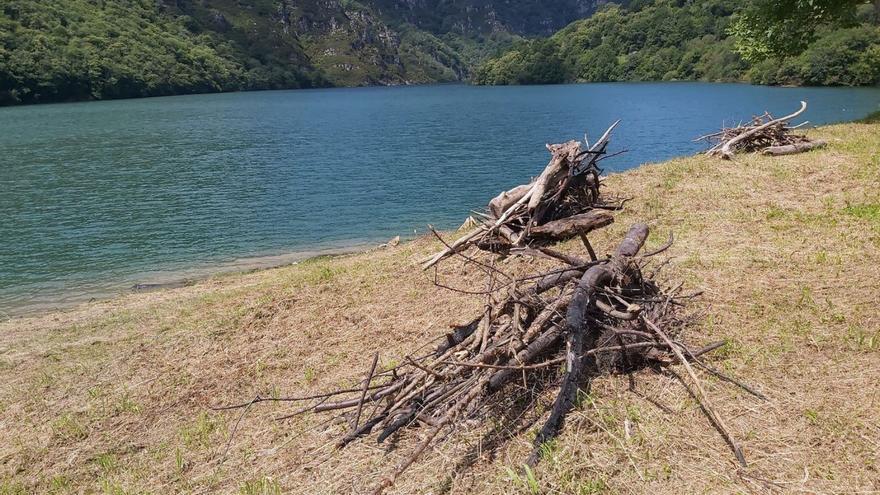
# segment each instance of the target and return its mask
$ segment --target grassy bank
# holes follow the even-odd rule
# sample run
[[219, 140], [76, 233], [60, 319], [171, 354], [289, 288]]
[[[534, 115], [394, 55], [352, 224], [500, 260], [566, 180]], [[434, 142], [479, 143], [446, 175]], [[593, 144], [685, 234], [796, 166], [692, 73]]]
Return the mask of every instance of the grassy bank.
[[[672, 378], [645, 371], [635, 374], [637, 394], [628, 391], [627, 377], [608, 377], [595, 381], [591, 397], [577, 409], [531, 480], [510, 477], [530, 448], [531, 430], [495, 447], [477, 426], [426, 455], [396, 487], [396, 493], [685, 493], [850, 492], [876, 490], [880, 481], [880, 319], [876, 307], [880, 281], [880, 124], [850, 124], [821, 128], [812, 133], [831, 142], [826, 150], [787, 157], [744, 156], [732, 163], [696, 156], [648, 166], [608, 178], [609, 190], [635, 197], [613, 226], [595, 236], [598, 251], [610, 251], [630, 223], [647, 220], [653, 229], [648, 248], [662, 244], [671, 229], [677, 237], [664, 280], [706, 292], [694, 305], [707, 314], [687, 335], [696, 344], [727, 338], [730, 342], [711, 359], [719, 366], [769, 395], [765, 403], [707, 376], [706, 389], [744, 447], [751, 467], [738, 470], [732, 455], [693, 401]], [[245, 401], [259, 392], [292, 396], [359, 380], [375, 349], [386, 367], [424, 341], [480, 310], [482, 300], [436, 288], [413, 262], [438, 247], [434, 241], [422, 239], [393, 248], [242, 275], [217, 277], [191, 287], [133, 295], [64, 312], [0, 322], [0, 493], [361, 493], [409, 452], [419, 432], [408, 432], [390, 450], [367, 440], [335, 453], [331, 445], [344, 425], [321, 424], [324, 418], [308, 416], [279, 423], [272, 418], [295, 408], [282, 404], [254, 408], [228, 444], [238, 414], [210, 411], [208, 405]], [[447, 281], [461, 286], [469, 275], [451, 265]]]

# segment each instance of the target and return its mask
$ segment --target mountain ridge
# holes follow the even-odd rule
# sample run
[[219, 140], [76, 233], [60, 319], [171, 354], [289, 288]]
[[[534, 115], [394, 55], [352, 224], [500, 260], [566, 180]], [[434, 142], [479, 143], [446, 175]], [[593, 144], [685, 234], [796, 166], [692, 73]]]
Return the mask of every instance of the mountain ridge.
[[233, 0], [60, 0], [49, 5], [35, 0], [8, 0], [0, 10], [0, 104], [51, 102], [245, 90], [348, 86], [409, 84], [463, 80], [480, 61], [525, 36], [547, 35], [597, 8], [597, 0], [541, 0], [536, 3], [466, 0]]

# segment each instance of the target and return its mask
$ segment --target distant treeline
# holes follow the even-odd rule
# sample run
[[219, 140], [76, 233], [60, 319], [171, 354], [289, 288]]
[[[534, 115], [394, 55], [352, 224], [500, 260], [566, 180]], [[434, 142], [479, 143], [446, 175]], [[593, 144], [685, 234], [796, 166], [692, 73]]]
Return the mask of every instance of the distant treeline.
[[[626, 7], [610, 4], [589, 18], [576, 21], [550, 37], [519, 42], [510, 49], [485, 62], [474, 72], [474, 83], [491, 85], [578, 82], [678, 80], [739, 81], [773, 85], [880, 85], [880, 29], [876, 4], [853, 2], [852, 14], [845, 23], [822, 25], [809, 35], [809, 42], [795, 53], [762, 53], [758, 56], [748, 50], [748, 41], [736, 37], [740, 3], [718, 0], [675, 1], [671, 0], [630, 1]], [[796, 19], [783, 19], [787, 26]]]

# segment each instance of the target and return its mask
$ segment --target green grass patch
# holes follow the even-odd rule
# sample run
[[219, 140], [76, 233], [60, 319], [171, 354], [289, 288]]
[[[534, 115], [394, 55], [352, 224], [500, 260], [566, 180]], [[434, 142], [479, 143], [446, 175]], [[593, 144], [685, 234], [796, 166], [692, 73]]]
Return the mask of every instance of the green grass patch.
[[27, 495], [31, 493], [24, 484], [20, 482], [6, 481], [0, 481], [0, 495]]
[[282, 491], [280, 483], [276, 480], [266, 477], [249, 480], [242, 484], [239, 491], [240, 495], [281, 495]]
[[52, 429], [55, 435], [63, 440], [72, 441], [82, 440], [88, 437], [89, 433], [87, 427], [72, 414], [64, 414], [52, 423]]
[[199, 446], [205, 448], [212, 448], [212, 437], [217, 433], [220, 428], [218, 421], [203, 411], [197, 417], [193, 423], [183, 428], [180, 434], [181, 439], [186, 446], [191, 448]]
[[843, 210], [845, 214], [864, 220], [880, 223], [880, 204], [858, 204], [856, 205], [848, 205]]

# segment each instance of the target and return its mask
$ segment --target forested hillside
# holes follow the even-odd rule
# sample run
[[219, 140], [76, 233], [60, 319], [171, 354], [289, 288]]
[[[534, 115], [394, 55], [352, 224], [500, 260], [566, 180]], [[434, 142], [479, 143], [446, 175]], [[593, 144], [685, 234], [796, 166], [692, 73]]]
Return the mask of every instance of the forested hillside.
[[535, 2], [464, 0], [301, 0], [52, 0], [5, 0], [0, 9], [0, 104], [82, 100], [236, 90], [418, 83], [464, 79], [470, 68], [490, 54], [525, 35], [546, 35], [595, 10], [595, 0], [542, 0]]
[[[750, 26], [743, 23], [749, 3], [718, 0], [643, 0], [629, 2], [626, 8], [611, 3], [589, 18], [576, 21], [547, 39], [523, 40], [504, 53], [485, 62], [474, 74], [477, 84], [532, 84], [537, 83], [672, 80], [746, 81], [763, 84], [808, 85], [871, 85], [880, 83], [880, 29], [878, 25], [878, 2], [824, 2], [839, 5], [848, 4], [851, 8], [828, 22], [816, 22], [814, 27], [796, 16], [797, 1], [764, 2], [786, 16], [779, 26], [759, 26], [761, 33], [748, 32]], [[757, 37], [767, 32], [774, 33], [771, 41], [779, 46], [767, 48]], [[799, 32], [786, 32], [792, 24], [798, 25]], [[793, 5], [785, 12], [786, 3]]]
[[85, 100], [243, 90], [426, 83], [471, 79], [478, 84], [523, 84], [568, 82], [674, 80], [747, 81], [761, 84], [820, 85], [868, 85], [880, 83], [880, 0], [746, 0], [738, 3], [719, 0], [633, 0], [610, 3], [598, 0], [166, 0], [5, 0], [0, 9], [0, 104]]

